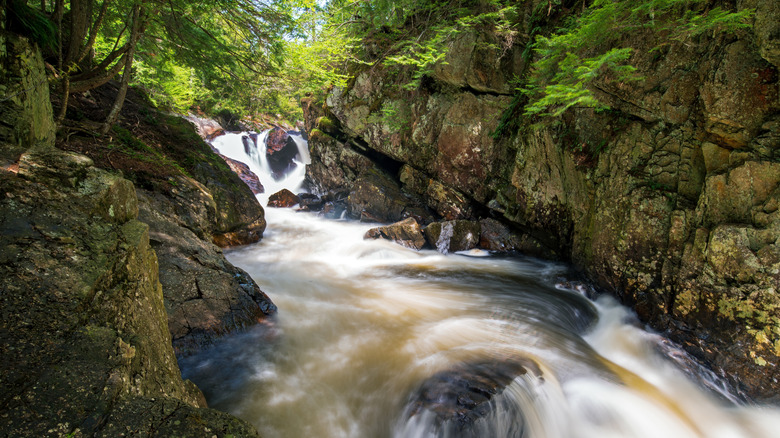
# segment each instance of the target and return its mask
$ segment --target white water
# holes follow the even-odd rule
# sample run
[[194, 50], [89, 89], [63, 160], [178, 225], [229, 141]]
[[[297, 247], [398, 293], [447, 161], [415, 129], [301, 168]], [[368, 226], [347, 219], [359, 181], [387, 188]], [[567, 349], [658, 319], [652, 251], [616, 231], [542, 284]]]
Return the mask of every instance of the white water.
[[259, 134], [257, 142], [258, 148], [251, 148], [248, 156], [241, 138], [247, 134], [243, 133], [227, 133], [212, 140], [212, 145], [223, 155], [246, 164], [259, 178], [265, 190], [258, 198], [263, 206], [265, 206], [269, 196], [285, 188], [295, 193], [299, 193], [302, 189], [305, 172], [305, 164], [310, 164], [310, 159], [307, 142], [299, 135], [290, 135], [298, 147], [299, 153], [294, 160], [296, 168], [277, 182], [271, 176], [271, 171], [265, 153], [265, 140], [270, 129]]
[[[227, 253], [230, 261], [248, 271], [280, 309], [275, 329], [259, 328], [225, 338], [220, 345], [181, 361], [183, 374], [203, 388], [211, 407], [234, 413], [256, 425], [264, 437], [442, 437], [446, 436], [503, 437], [779, 437], [780, 410], [742, 405], [709, 371], [697, 367], [683, 352], [661, 337], [643, 330], [630, 312], [606, 296], [592, 303], [581, 294], [582, 285], [561, 281], [570, 275], [566, 266], [530, 258], [471, 257], [427, 251], [418, 252], [384, 241], [365, 241], [361, 238], [370, 225], [321, 219], [312, 214], [268, 208], [268, 228], [261, 243]], [[409, 418], [417, 391], [428, 378], [459, 364], [478, 361], [498, 363], [515, 358], [537, 362], [542, 376], [530, 373], [520, 376], [492, 401], [493, 411], [469, 429], [438, 425], [432, 412], [424, 410]]]

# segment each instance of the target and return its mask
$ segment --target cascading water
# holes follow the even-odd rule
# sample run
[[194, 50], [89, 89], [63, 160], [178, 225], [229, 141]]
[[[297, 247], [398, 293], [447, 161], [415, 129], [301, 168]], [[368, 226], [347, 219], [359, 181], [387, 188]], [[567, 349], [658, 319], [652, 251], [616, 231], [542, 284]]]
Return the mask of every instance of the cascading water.
[[[248, 271], [280, 309], [275, 328], [260, 327], [224, 338], [219, 345], [179, 361], [184, 375], [204, 390], [211, 407], [231, 412], [255, 424], [265, 437], [707, 437], [773, 437], [780, 431], [780, 410], [745, 405], [727, 386], [668, 341], [643, 329], [631, 313], [608, 296], [590, 301], [583, 292], [586, 286], [566, 280], [571, 276], [567, 266], [531, 258], [473, 257], [410, 250], [389, 242], [362, 240], [370, 225], [344, 221], [331, 221], [286, 209], [267, 209], [268, 228], [262, 242], [226, 253], [230, 261]], [[226, 156], [239, 138], [226, 137], [218, 147]], [[301, 172], [286, 181], [292, 190], [304, 180]], [[506, 382], [489, 391], [489, 381]]]
[[269, 196], [285, 188], [297, 194], [302, 188], [305, 175], [305, 164], [310, 164], [310, 159], [307, 142], [300, 135], [290, 134], [298, 149], [298, 154], [294, 159], [295, 167], [278, 180], [272, 176], [272, 172], [265, 153], [265, 143], [270, 129], [256, 135], [256, 145], [251, 138], [252, 134], [242, 133], [227, 133], [212, 140], [212, 145], [224, 156], [247, 164], [252, 172], [256, 174], [265, 188], [265, 192], [257, 196], [262, 205], [265, 205]]

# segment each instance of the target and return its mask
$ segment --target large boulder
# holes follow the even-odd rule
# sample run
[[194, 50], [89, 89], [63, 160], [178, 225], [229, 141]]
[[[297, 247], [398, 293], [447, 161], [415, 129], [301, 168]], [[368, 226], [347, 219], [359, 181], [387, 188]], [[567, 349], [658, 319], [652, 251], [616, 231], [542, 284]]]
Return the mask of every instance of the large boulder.
[[282, 178], [293, 169], [297, 166], [292, 160], [299, 154], [298, 146], [286, 130], [275, 126], [267, 135], [265, 152], [268, 163], [272, 171], [272, 177], [277, 180]]
[[207, 409], [202, 393], [190, 382], [183, 382], [171, 344], [156, 255], [149, 242], [149, 227], [136, 219], [139, 210], [133, 187], [128, 181], [98, 169], [86, 157], [50, 149], [45, 152], [23, 154], [17, 174], [0, 171], [0, 224], [4, 231], [0, 237], [0, 274], [4, 279], [0, 310], [4, 316], [0, 325], [0, 435], [22, 437], [59, 436], [181, 435], [207, 437], [220, 433], [257, 437], [257, 432], [245, 422], [227, 414]]
[[389, 225], [370, 229], [365, 235], [365, 239], [377, 239], [382, 238], [392, 241], [408, 248], [419, 250], [425, 246], [426, 241], [419, 224], [414, 218], [410, 217], [399, 222]]
[[153, 192], [138, 190], [140, 210], [139, 219], [150, 226], [150, 243], [158, 255], [160, 275], [169, 328], [175, 350], [180, 355], [188, 354], [209, 344], [221, 336], [262, 322], [269, 323], [276, 310], [276, 306], [244, 271], [234, 266], [225, 259], [220, 249], [211, 242], [200, 238], [191, 230], [182, 224], [170, 199]]

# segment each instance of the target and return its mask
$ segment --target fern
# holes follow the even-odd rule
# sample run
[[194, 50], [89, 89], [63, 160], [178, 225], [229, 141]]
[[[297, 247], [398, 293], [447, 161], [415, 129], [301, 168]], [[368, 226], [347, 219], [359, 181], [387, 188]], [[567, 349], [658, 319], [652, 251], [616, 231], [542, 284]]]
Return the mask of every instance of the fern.
[[[748, 20], [752, 14], [751, 10], [732, 12], [717, 8], [704, 13], [697, 12], [688, 8], [704, 0], [595, 0], [588, 10], [557, 33], [548, 37], [538, 36], [533, 47], [537, 57], [526, 85], [517, 90], [529, 98], [524, 112], [525, 116], [558, 116], [572, 107], [588, 107], [600, 110], [609, 108], [596, 98], [590, 86], [596, 78], [608, 77], [619, 82], [638, 80], [635, 68], [628, 63], [633, 49], [629, 47], [620, 47], [619, 37], [648, 27], [656, 32], [666, 31], [671, 39], [683, 40], [709, 32], [731, 32], [750, 27]], [[616, 47], [604, 52], [604, 47]]]

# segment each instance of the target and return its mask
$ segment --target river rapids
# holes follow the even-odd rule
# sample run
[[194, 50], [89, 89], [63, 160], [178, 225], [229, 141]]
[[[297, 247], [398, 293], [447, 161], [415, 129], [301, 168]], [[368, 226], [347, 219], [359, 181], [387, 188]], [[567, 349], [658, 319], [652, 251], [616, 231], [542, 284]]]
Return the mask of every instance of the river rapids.
[[[247, 271], [280, 308], [275, 323], [228, 336], [212, 347], [180, 360], [183, 376], [195, 382], [203, 391], [211, 407], [232, 413], [252, 423], [268, 438], [281, 437], [599, 437], [780, 437], [780, 409], [753, 405], [667, 339], [644, 328], [630, 311], [608, 296], [599, 296], [566, 265], [525, 257], [505, 257], [476, 253], [442, 255], [435, 251], [413, 251], [387, 241], [362, 240], [364, 234], [372, 225], [343, 220], [325, 220], [312, 213], [266, 208], [268, 227], [262, 242], [226, 252], [229, 261]], [[248, 164], [266, 186], [261, 202], [281, 187], [300, 192], [307, 157], [281, 182], [269, 179], [261, 157], [246, 155], [239, 134], [228, 134], [213, 140], [220, 153]], [[486, 391], [484, 383], [498, 373], [502, 382]]]

